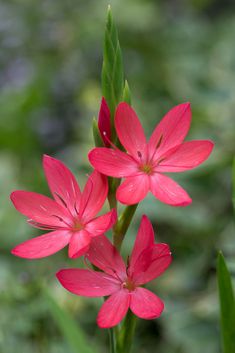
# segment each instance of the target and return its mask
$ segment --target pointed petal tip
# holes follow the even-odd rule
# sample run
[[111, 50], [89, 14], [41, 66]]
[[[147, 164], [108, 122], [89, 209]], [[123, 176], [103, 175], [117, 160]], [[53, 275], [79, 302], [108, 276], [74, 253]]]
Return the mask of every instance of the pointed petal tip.
[[185, 207], [191, 204], [192, 202], [192, 200], [189, 196], [189, 198], [184, 201], [183, 201], [178, 204], [173, 204], [170, 206], [177, 207]]
[[12, 255], [17, 256], [18, 256], [18, 253], [16, 249], [18, 247], [15, 247], [10, 251]]
[[[19, 248], [21, 244], [18, 245], [11, 250], [11, 254], [17, 257], [31, 260], [35, 258], [34, 257], [30, 257], [30, 255], [26, 254], [28, 253], [22, 252], [20, 251]], [[35, 259], [37, 259], [36, 257]]]
[[18, 209], [17, 204], [18, 204], [17, 202], [20, 196], [21, 198], [22, 194], [23, 193], [28, 191], [20, 190], [13, 190], [15, 191], [11, 192], [10, 197], [10, 199], [16, 209], [21, 213]]
[[215, 143], [211, 140], [207, 140], [208, 144], [208, 146], [210, 150], [209, 155], [211, 153], [215, 145]]
[[127, 107], [131, 107], [127, 102], [123, 101], [119, 103], [117, 107], [118, 109], [118, 107], [122, 107], [126, 106]]
[[57, 279], [58, 279], [61, 284], [62, 284], [63, 280], [63, 276], [69, 269], [70, 268], [66, 269], [61, 269], [58, 271], [57, 271], [55, 275]]
[[12, 191], [14, 192], [11, 192], [10, 196], [9, 196], [11, 201], [14, 203], [13, 199], [14, 201], [15, 192], [17, 191]]
[[43, 164], [48, 162], [51, 161], [56, 160], [56, 159], [46, 154], [43, 154], [42, 161], [43, 159]]
[[61, 270], [57, 271], [55, 275], [58, 280], [60, 280], [60, 278], [61, 272], [64, 270]]
[[147, 215], [145, 214], [143, 214], [141, 218], [141, 222], [146, 221], [150, 223], [151, 223]]
[[42, 162], [43, 166], [43, 167], [46, 173], [46, 168], [51, 166], [54, 165], [56, 164], [54, 163], [61, 163], [62, 165], [62, 162], [57, 159], [50, 156], [46, 154], [43, 154]]
[[186, 108], [184, 109], [191, 109], [191, 103], [189, 102], [185, 102], [181, 103], [174, 107], [181, 107], [179, 106], [184, 107]]

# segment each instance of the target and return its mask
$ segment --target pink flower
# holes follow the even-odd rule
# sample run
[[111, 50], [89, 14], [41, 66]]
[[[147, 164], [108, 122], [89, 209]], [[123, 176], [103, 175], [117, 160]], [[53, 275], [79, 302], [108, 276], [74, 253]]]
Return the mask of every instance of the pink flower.
[[100, 109], [98, 119], [98, 125], [101, 136], [104, 143], [106, 147], [109, 147], [110, 145], [111, 144], [107, 141], [111, 141], [111, 122], [110, 111], [107, 103], [104, 97], [102, 97]]
[[171, 262], [171, 254], [168, 245], [164, 244], [154, 244], [154, 234], [152, 226], [147, 217], [143, 216], [131, 256], [126, 267], [122, 258], [116, 249], [105, 236], [93, 239], [89, 250], [86, 256], [92, 264], [104, 272], [87, 269], [65, 269], [61, 270], [57, 273], [57, 277], [61, 284], [69, 291], [77, 295], [89, 297], [93, 297], [110, 296], [103, 304], [99, 312], [97, 320], [99, 327], [106, 328], [117, 325], [125, 316], [129, 307], [136, 316], [145, 319], [153, 319], [160, 316], [164, 308], [164, 303], [154, 294], [141, 286], [146, 283], [153, 280], [164, 272]]
[[24, 191], [14, 191], [11, 195], [11, 199], [16, 209], [21, 213], [29, 218], [28, 223], [37, 228], [51, 231], [51, 232], [24, 242], [15, 247], [11, 253], [20, 257], [32, 259], [45, 257], [55, 253], [69, 244], [69, 257], [74, 258], [83, 255], [89, 248], [92, 238], [99, 236], [112, 227], [116, 220], [116, 210], [111, 211], [102, 216], [95, 218], [96, 214], [101, 210], [107, 196], [108, 190], [107, 178], [96, 171], [94, 171], [88, 179], [82, 194], [75, 178], [68, 168], [60, 161], [45, 155], [43, 159], [43, 165], [48, 184], [54, 199], [51, 199], [43, 195], [32, 192]]
[[195, 168], [208, 158], [213, 148], [213, 142], [206, 140], [199, 140], [183, 142], [190, 126], [191, 116], [190, 103], [181, 104], [175, 107], [168, 112], [157, 126], [151, 136], [147, 143], [143, 129], [137, 116], [132, 108], [127, 103], [120, 103], [117, 108], [115, 116], [115, 127], [120, 141], [125, 148], [127, 153], [121, 151], [116, 148], [112, 149], [103, 147], [93, 149], [89, 154], [89, 159], [94, 168], [106, 175], [119, 178], [126, 178], [124, 182], [118, 187], [116, 196], [119, 201], [124, 204], [134, 204], [140, 202], [150, 190], [156, 198], [165, 203], [175, 206], [185, 206], [191, 203], [191, 199], [183, 188], [170, 178], [161, 173], [176, 172], [181, 172]]

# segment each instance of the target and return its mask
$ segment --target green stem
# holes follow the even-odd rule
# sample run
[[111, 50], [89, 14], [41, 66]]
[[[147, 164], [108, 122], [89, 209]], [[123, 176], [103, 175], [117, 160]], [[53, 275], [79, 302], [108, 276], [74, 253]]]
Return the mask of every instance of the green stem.
[[130, 224], [138, 205], [139, 204], [133, 204], [135, 205], [130, 205], [125, 208], [123, 212], [118, 219], [118, 220], [114, 227], [113, 232], [113, 239], [114, 245], [119, 251], [120, 249], [127, 230]]
[[114, 329], [112, 328], [109, 329], [109, 333], [110, 349], [110, 353], [116, 353], [115, 337]]
[[121, 329], [117, 342], [117, 353], [130, 353], [131, 348], [136, 325], [136, 321], [137, 317], [129, 310], [127, 314]]
[[116, 193], [117, 188], [119, 185], [121, 181], [121, 179], [117, 178], [113, 178], [109, 177], [108, 179], [109, 183], [109, 187], [108, 200], [110, 208], [110, 209], [115, 208], [117, 208], [117, 204]]

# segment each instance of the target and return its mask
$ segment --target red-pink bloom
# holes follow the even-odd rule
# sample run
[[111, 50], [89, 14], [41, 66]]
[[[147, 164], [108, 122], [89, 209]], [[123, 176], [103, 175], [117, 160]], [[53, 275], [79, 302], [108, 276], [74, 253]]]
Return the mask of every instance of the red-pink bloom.
[[109, 147], [110, 145], [109, 141], [111, 141], [111, 122], [110, 111], [107, 103], [104, 97], [102, 97], [100, 109], [98, 119], [98, 125], [101, 136], [106, 147]]
[[191, 203], [191, 199], [183, 188], [170, 178], [161, 173], [176, 172], [181, 172], [195, 168], [208, 158], [213, 148], [213, 142], [206, 140], [199, 140], [183, 142], [190, 126], [191, 116], [190, 103], [181, 104], [175, 107], [168, 112], [154, 130], [148, 142], [146, 140], [143, 129], [137, 116], [132, 108], [127, 103], [120, 103], [117, 108], [115, 116], [115, 127], [120, 141], [125, 148], [127, 153], [121, 151], [117, 149], [104, 148], [95, 148], [89, 154], [89, 159], [94, 168], [106, 175], [119, 178], [126, 178], [124, 182], [118, 187], [116, 197], [121, 203], [128, 204], [134, 204], [140, 202], [150, 190], [156, 198], [165, 203], [175, 206], [185, 206]]
[[92, 264], [104, 272], [87, 269], [65, 269], [61, 270], [57, 273], [57, 277], [61, 284], [69, 291], [77, 295], [91, 297], [110, 296], [103, 304], [99, 312], [97, 319], [98, 325], [102, 328], [108, 328], [116, 325], [123, 319], [127, 312], [128, 308], [137, 316], [144, 319], [153, 319], [160, 316], [164, 308], [164, 303], [154, 294], [141, 286], [159, 276], [164, 272], [171, 262], [171, 253], [167, 244], [154, 244], [154, 234], [152, 226], [147, 217], [143, 216], [131, 256], [126, 267], [122, 258], [116, 249], [105, 236], [93, 239], [89, 250], [86, 256]]
[[99, 217], [95, 217], [102, 207], [107, 196], [108, 190], [108, 185], [107, 178], [95, 170], [88, 179], [83, 192], [81, 192], [79, 186], [70, 170], [60, 161], [45, 155], [43, 159], [43, 165], [48, 184], [54, 199], [54, 200], [43, 195], [32, 192], [24, 191], [14, 191], [11, 195], [11, 199], [16, 209], [21, 213], [29, 218], [28, 223], [37, 228], [51, 231], [51, 232], [24, 242], [15, 247], [12, 251], [13, 254], [20, 257], [32, 259], [46, 257], [58, 251], [69, 244], [69, 257], [74, 258], [83, 255], [89, 248], [92, 238], [99, 236], [112, 227], [116, 220], [116, 210], [113, 210]]

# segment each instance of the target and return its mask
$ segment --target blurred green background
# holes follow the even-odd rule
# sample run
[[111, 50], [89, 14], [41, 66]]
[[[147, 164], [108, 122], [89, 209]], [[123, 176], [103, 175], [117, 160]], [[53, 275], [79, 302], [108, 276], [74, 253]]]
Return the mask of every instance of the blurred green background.
[[10, 253], [10, 249], [24, 240], [41, 233], [27, 225], [24, 218], [15, 211], [9, 200], [9, 193], [17, 188], [49, 194], [41, 164], [42, 154], [47, 153], [62, 160], [72, 169], [81, 184], [85, 183], [87, 173], [91, 170], [87, 160], [87, 153], [93, 146], [91, 127], [92, 117], [97, 114], [101, 97], [100, 76], [102, 61], [102, 47], [107, 5], [111, 4], [118, 31], [124, 59], [125, 73], [131, 89], [133, 104], [149, 136], [156, 124], [171, 107], [182, 102], [190, 101], [192, 105], [193, 120], [188, 139], [212, 139], [215, 143], [215, 149], [209, 160], [196, 170], [173, 176], [189, 193], [194, 202], [186, 208], [173, 208], [162, 204], [149, 195], [141, 204], [126, 239], [123, 253], [126, 257], [132, 246], [142, 213], [147, 213], [154, 225], [157, 241], [170, 243], [174, 258], [172, 265], [162, 277], [148, 286], [166, 302], [166, 309], [160, 319], [151, 321], [138, 321], [136, 337], [133, 351], [140, 353], [150, 352], [173, 353], [220, 353], [218, 306], [215, 266], [217, 249], [222, 249], [227, 260], [231, 273], [235, 275], [235, 255], [234, 228], [231, 198], [231, 164], [235, 149], [235, 45], [235, 3], [231, 0], [161, 0], [109, 0], [43, 0], [39, 2], [28, 0], [2, 0], [0, 4], [0, 148], [0, 219], [1, 223], [0, 262], [0, 353], [14, 353], [18, 350], [25, 353], [73, 353], [50, 312], [50, 302], [44, 294], [45, 287], [57, 303], [76, 319], [91, 346], [96, 348], [98, 352], [107, 352], [108, 334], [96, 326], [95, 319], [102, 300], [81, 298], [68, 293], [57, 283], [54, 275], [61, 267], [82, 265], [81, 261], [68, 261], [66, 250], [46, 259], [30, 261], [14, 257]]

